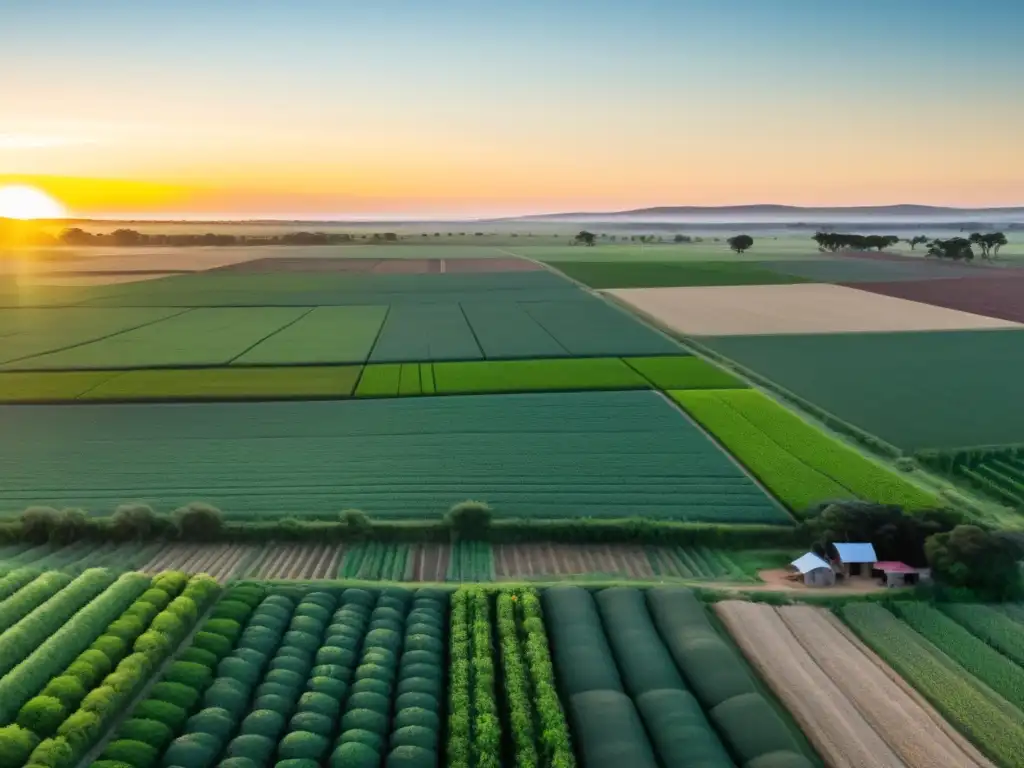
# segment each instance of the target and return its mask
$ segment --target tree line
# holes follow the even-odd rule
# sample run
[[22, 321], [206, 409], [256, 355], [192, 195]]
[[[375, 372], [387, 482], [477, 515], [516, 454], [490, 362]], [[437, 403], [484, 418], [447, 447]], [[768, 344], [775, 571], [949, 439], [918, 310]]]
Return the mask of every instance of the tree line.
[[[983, 233], [975, 232], [966, 237], [956, 237], [947, 239], [931, 238], [922, 234], [903, 240], [915, 251], [917, 245], [927, 244], [926, 256], [931, 257], [970, 261], [975, 257], [974, 247], [979, 247], [982, 259], [992, 261], [997, 257], [1000, 248], [1009, 242], [1003, 232]], [[902, 241], [896, 235], [871, 235], [849, 234], [819, 231], [812, 238], [817, 244], [820, 251], [836, 252], [844, 249], [862, 251], [874, 249], [881, 251]]]

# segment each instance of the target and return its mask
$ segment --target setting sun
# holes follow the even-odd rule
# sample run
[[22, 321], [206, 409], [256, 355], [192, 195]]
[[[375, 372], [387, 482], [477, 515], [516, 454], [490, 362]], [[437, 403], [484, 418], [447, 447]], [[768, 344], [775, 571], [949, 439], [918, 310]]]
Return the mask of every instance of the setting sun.
[[0, 218], [6, 218], [26, 220], [39, 219], [52, 219], [65, 217], [66, 213], [64, 206], [45, 192], [37, 188], [24, 185], [12, 185], [0, 187]]

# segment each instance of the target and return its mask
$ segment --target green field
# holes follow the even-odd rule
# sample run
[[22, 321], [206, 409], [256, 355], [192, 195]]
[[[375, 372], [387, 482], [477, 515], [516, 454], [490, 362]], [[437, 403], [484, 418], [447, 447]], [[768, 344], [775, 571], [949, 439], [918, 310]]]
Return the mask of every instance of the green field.
[[933, 508], [940, 505], [939, 499], [815, 427], [756, 390], [710, 390], [706, 391], [674, 391], [669, 394], [744, 463], [759, 479], [795, 512], [800, 512], [816, 502], [853, 497], [909, 508]]
[[[352, 394], [360, 373], [359, 366], [334, 366], [326, 367], [304, 366], [299, 368], [232, 368], [155, 370], [134, 370], [114, 375], [78, 396], [82, 400], [100, 401], [137, 400], [183, 400], [252, 399], [345, 397]], [[1, 383], [7, 375], [0, 375]]]
[[701, 343], [838, 417], [907, 451], [1020, 443], [1024, 434], [1024, 408], [1019, 407], [1019, 382], [1024, 374], [1024, 330], [994, 330], [990, 331], [937, 331], [918, 333], [856, 333], [816, 335], [724, 337], [701, 339]]
[[748, 262], [732, 263], [721, 261], [676, 263], [660, 261], [648, 262], [573, 261], [563, 262], [552, 261], [548, 263], [569, 277], [595, 289], [688, 286], [783, 284], [804, 282], [803, 278], [764, 268]]
[[448, 394], [522, 392], [529, 391], [647, 389], [650, 383], [621, 360], [614, 358], [536, 360], [528, 361], [491, 361], [479, 363], [436, 363], [433, 368], [438, 393]]
[[500, 516], [541, 518], [638, 516], [699, 521], [789, 523], [789, 517], [756, 487], [740, 469], [664, 399], [653, 392], [612, 392], [273, 403], [104, 405], [56, 409], [39, 406], [5, 406], [0, 409], [6, 428], [0, 443], [0, 461], [20, 468], [0, 488], [0, 508], [14, 513], [32, 504], [81, 507], [102, 514], [126, 500], [144, 500], [163, 510], [201, 499], [237, 516], [335, 516], [341, 509], [356, 508], [378, 517], [438, 518], [453, 504], [469, 498], [488, 501]]
[[652, 358], [626, 358], [625, 362], [648, 380], [657, 388], [662, 390], [679, 389], [719, 389], [742, 388], [747, 386], [736, 377], [704, 359], [696, 357], [654, 357]]
[[187, 311], [165, 320], [60, 351], [7, 364], [6, 368], [37, 369], [70, 369], [163, 367], [227, 364], [287, 325], [298, 320], [308, 310], [282, 307], [262, 307], [258, 308], [204, 308]]
[[295, 363], [361, 363], [367, 359], [387, 314], [389, 308], [380, 306], [355, 306], [351, 307], [317, 307], [294, 323], [273, 334], [234, 360], [235, 363], [246, 365], [264, 364], [271, 365], [287, 365]]

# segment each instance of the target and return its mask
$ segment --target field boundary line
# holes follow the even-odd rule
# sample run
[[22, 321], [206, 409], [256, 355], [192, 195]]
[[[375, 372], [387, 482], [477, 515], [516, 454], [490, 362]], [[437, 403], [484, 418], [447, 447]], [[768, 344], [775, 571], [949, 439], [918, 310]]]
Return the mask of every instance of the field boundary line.
[[96, 383], [81, 392], [72, 399], [79, 400], [86, 397], [90, 393], [102, 386], [107, 384], [116, 379], [124, 376], [129, 371], [111, 371], [111, 375]]
[[[111, 333], [82, 342], [77, 343], [35, 354], [25, 355], [4, 361], [0, 366], [2, 368], [12, 363], [33, 358], [40, 357], [65, 351], [116, 337], [122, 334], [167, 321], [184, 315], [195, 310], [195, 307], [187, 307], [178, 312], [134, 326], [117, 330]], [[75, 370], [73, 369], [42, 369], [37, 372], [58, 372], [64, 370]], [[161, 307], [133, 307], [137, 309], [141, 308], [150, 309], [166, 309]]]
[[185, 649], [190, 647], [195, 636], [226, 593], [226, 588], [222, 587], [220, 594], [203, 614], [198, 617], [192, 629], [157, 669], [152, 672], [146, 682], [137, 694], [111, 723], [95, 746], [84, 755], [72, 768], [86, 768], [96, 761], [123, 723], [130, 718], [136, 708], [145, 698], [156, 684], [161, 680], [164, 673], [178, 658]]
[[272, 331], [251, 345], [235, 356], [228, 359], [224, 365], [230, 366], [234, 361], [243, 356], [261, 344], [279, 333], [297, 323], [312, 313], [318, 307], [314, 306], [278, 328]]
[[[480, 360], [485, 361], [487, 360], [486, 354], [474, 328], [467, 315], [463, 306], [463, 302], [459, 301], [457, 305], [467, 327], [480, 353]], [[435, 390], [436, 388], [436, 381], [435, 383]]]
[[391, 312], [393, 304], [390, 301], [386, 306], [386, 310], [376, 334], [370, 346], [362, 363], [362, 367], [353, 389], [353, 395], [357, 390], [362, 378], [363, 373], [365, 370], [366, 366], [373, 364], [371, 361], [373, 353], [382, 336]]
[[716, 436], [706, 429], [683, 408], [681, 404], [677, 403], [663, 391], [655, 388], [648, 390], [640, 390], [654, 392], [669, 404], [677, 411], [697, 430], [707, 439], [711, 442], [757, 487], [779, 508], [795, 526], [801, 521], [796, 517], [796, 513], [791, 511], [749, 469], [720, 442]]

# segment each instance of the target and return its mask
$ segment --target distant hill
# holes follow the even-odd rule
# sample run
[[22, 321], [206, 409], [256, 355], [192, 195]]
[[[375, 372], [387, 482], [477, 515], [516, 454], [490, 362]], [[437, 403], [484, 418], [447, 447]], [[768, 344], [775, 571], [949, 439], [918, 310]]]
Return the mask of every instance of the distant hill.
[[663, 221], [712, 222], [730, 220], [750, 222], [792, 222], [837, 221], [884, 219], [892, 221], [962, 221], [999, 221], [1024, 220], [1024, 207], [962, 208], [907, 204], [881, 206], [807, 207], [771, 204], [725, 206], [662, 206], [621, 211], [553, 213], [504, 218], [495, 221], [605, 221], [627, 220], [656, 222]]

